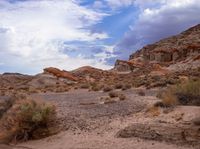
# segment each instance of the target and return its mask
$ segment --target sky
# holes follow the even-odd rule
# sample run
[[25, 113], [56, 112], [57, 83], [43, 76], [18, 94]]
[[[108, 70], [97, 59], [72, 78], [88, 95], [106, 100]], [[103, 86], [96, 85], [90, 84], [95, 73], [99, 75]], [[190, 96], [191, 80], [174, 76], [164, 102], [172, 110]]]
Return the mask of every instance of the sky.
[[200, 0], [0, 0], [0, 73], [7, 72], [16, 72], [28, 74], [34, 74], [42, 72], [43, 68], [51, 66], [67, 70], [72, 70], [82, 66], [88, 65], [103, 69], [108, 69], [112, 68], [117, 58], [118, 59], [128, 60], [129, 55], [146, 45], [157, 41], [163, 38], [180, 33], [188, 28], [200, 23]]

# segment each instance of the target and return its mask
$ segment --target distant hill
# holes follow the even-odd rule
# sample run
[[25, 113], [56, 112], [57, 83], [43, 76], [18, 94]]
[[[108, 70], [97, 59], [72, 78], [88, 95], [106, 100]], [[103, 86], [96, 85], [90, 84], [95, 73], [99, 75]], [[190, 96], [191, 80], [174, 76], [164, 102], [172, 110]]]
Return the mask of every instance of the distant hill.
[[125, 61], [117, 60], [115, 66], [115, 70], [120, 71], [132, 71], [136, 68], [146, 67], [154, 63], [159, 64], [159, 65], [168, 67], [169, 70], [176, 71], [180, 71], [189, 69], [194, 68], [199, 68], [200, 66], [200, 24], [197, 25], [177, 35], [164, 39], [161, 40], [153, 44], [152, 44], [145, 46], [141, 49], [130, 55], [129, 61]]

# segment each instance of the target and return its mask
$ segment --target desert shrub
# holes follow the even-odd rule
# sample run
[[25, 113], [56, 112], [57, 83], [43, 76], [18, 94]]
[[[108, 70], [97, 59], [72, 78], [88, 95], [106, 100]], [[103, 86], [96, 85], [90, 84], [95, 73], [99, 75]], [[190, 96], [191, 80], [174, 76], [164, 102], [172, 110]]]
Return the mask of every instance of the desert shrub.
[[147, 113], [155, 117], [160, 115], [160, 108], [158, 107], [151, 107], [147, 109], [146, 112]]
[[32, 99], [29, 99], [25, 97], [22, 98], [24, 99], [14, 99], [15, 101], [13, 105], [8, 109], [6, 113], [4, 113], [2, 118], [0, 122], [0, 142], [8, 142], [12, 140], [19, 140], [24, 141], [30, 139], [34, 139], [47, 136], [51, 133], [49, 128], [53, 121], [55, 120], [56, 116], [55, 110], [55, 106], [52, 105], [48, 103]]
[[91, 88], [89, 88], [93, 91], [99, 91], [104, 87], [101, 85], [99, 85], [95, 83], [93, 83], [92, 85], [91, 83]]
[[114, 88], [115, 86], [115, 89], [122, 89], [123, 85], [121, 84], [115, 84]]
[[113, 88], [109, 86], [105, 86], [103, 89], [104, 92], [108, 92], [113, 90]]
[[176, 103], [183, 105], [193, 105], [200, 106], [200, 79], [196, 81], [192, 80], [190, 80], [186, 82], [179, 84], [178, 85], [167, 88], [163, 93], [158, 93], [161, 95], [159, 95], [163, 102], [163, 103], [165, 102], [169, 104], [178, 104]]
[[113, 98], [118, 97], [118, 93], [116, 92], [110, 92], [109, 95], [109, 97]]
[[11, 99], [2, 100], [0, 103], [0, 120], [4, 114], [12, 107], [15, 101], [14, 98], [9, 98]]
[[122, 90], [126, 90], [131, 88], [132, 86], [129, 84], [125, 84], [122, 88]]
[[168, 107], [177, 105], [178, 103], [177, 97], [176, 97], [171, 89], [168, 90], [163, 93], [162, 94], [161, 98], [162, 96], [162, 102], [164, 105], [164, 106]]
[[121, 100], [121, 101], [126, 99], [126, 96], [123, 94], [119, 94], [118, 98], [119, 96], [119, 100]]
[[174, 87], [174, 93], [177, 97], [179, 101], [180, 104], [185, 105], [195, 105], [200, 106], [200, 79], [196, 81], [192, 80], [189, 80], [189, 81], [182, 84], [180, 84]]
[[145, 92], [142, 90], [140, 90], [136, 93], [140, 96], [145, 96]]

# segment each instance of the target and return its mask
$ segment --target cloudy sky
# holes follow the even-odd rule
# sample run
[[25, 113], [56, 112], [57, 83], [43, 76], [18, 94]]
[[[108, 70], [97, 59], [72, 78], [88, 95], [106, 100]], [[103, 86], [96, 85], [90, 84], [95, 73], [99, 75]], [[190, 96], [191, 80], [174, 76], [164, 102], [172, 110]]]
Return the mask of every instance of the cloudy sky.
[[152, 43], [162, 38], [176, 34], [190, 27], [200, 23], [200, 0], [0, 0], [0, 73], [7, 72], [16, 72], [32, 74], [41, 72], [44, 67], [52, 66], [67, 70], [71, 70], [80, 66], [89, 65], [104, 69], [108, 69], [112, 67], [116, 59], [127, 59], [129, 55], [146, 44]]

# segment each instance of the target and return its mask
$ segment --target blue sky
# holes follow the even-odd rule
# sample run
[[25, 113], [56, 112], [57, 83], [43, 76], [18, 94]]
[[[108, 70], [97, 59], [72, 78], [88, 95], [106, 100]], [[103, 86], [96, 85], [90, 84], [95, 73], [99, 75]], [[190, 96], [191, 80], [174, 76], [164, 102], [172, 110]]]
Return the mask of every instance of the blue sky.
[[67, 70], [71, 70], [82, 66], [89, 65], [104, 69], [111, 69], [116, 59], [128, 59], [129, 55], [143, 46], [147, 44], [152, 43], [166, 37], [179, 33], [183, 30], [200, 23], [200, 0], [0, 0], [0, 73], [7, 72], [16, 72], [34, 74], [41, 72], [43, 68], [52, 66]]

